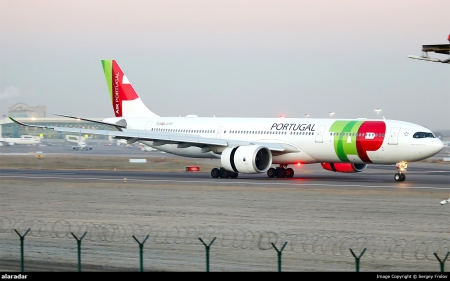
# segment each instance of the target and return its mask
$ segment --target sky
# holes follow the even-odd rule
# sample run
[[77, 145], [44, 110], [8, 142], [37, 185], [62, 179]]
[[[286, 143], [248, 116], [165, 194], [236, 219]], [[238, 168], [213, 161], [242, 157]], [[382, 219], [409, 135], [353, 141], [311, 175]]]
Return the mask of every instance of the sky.
[[[8, 115], [8, 109], [20, 101], [30, 106], [46, 105], [48, 117], [55, 117], [52, 112], [89, 118], [106, 118], [114, 115], [101, 63], [101, 59], [115, 59], [147, 107], [160, 116], [182, 116], [193, 114], [203, 117], [289, 117], [330, 118], [330, 112], [334, 112], [333, 118], [381, 118], [401, 120], [418, 124], [434, 130], [450, 130], [450, 65], [410, 59], [408, 55], [420, 56], [423, 44], [447, 44], [450, 31], [450, 0], [297, 0], [293, 1], [173, 0], [156, 1], [120, 0], [35, 1], [0, 0], [0, 115]], [[430, 56], [442, 59], [448, 57], [430, 52]]]

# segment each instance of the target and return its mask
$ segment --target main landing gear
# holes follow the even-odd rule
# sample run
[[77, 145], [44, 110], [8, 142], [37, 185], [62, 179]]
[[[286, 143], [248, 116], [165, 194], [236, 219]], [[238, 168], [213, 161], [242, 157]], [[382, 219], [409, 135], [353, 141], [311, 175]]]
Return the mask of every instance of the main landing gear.
[[219, 168], [213, 168], [211, 171], [211, 176], [214, 178], [237, 178], [239, 173], [233, 172], [228, 171], [223, 168], [217, 169]]
[[275, 168], [270, 168], [267, 172], [268, 177], [273, 178], [275, 177], [280, 178], [292, 178], [294, 175], [294, 170], [291, 168], [287, 168], [287, 165], [280, 165], [279, 167]]
[[405, 181], [406, 177], [405, 172], [407, 168], [407, 162], [398, 162], [400, 163], [396, 163], [396, 167], [398, 171], [394, 176], [395, 181]]

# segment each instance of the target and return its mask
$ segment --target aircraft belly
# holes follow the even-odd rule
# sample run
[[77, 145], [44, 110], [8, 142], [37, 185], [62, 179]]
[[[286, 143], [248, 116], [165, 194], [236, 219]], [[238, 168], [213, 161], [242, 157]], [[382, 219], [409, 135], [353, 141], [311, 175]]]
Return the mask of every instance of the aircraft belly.
[[306, 153], [302, 151], [301, 152], [289, 153], [284, 154], [275, 156], [272, 157], [272, 163], [275, 164], [284, 164], [282, 165], [301, 163], [317, 163], [316, 159], [313, 158]]
[[[167, 145], [154, 146], [150, 146], [161, 151], [162, 151], [176, 155], [181, 156], [195, 158], [220, 158], [220, 155], [217, 155], [212, 152], [201, 152], [201, 148], [197, 147], [178, 148], [176, 144], [165, 144]], [[145, 143], [147, 142], [142, 142]]]
[[360, 159], [358, 155], [354, 155], [348, 154], [347, 156], [351, 163], [361, 164], [365, 164], [365, 162]]
[[340, 161], [336, 154], [332, 143], [328, 143], [326, 139], [323, 143], [317, 143], [311, 144], [307, 147], [305, 147], [305, 149], [308, 154], [319, 162], [340, 162]]

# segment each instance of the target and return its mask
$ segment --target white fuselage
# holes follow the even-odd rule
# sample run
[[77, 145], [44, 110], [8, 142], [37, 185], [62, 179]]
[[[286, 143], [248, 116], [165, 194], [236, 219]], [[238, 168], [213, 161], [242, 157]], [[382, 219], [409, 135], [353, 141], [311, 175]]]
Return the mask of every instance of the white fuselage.
[[[153, 131], [170, 135], [180, 134], [208, 138], [224, 139], [229, 143], [246, 141], [251, 142], [282, 143], [297, 148], [297, 152], [273, 154], [272, 164], [282, 164], [335, 162], [393, 164], [401, 161], [410, 162], [425, 159], [439, 152], [443, 146], [442, 142], [437, 138], [413, 138], [416, 132], [432, 132], [424, 127], [411, 123], [396, 120], [372, 119], [323, 119], [301, 118], [230, 118], [184, 117], [156, 117], [152, 118], [132, 117], [104, 118], [104, 122], [114, 123], [122, 119], [126, 119], [127, 129], [133, 129]], [[220, 154], [212, 152], [202, 152], [202, 148], [193, 146], [183, 148], [176, 144], [163, 144], [151, 141], [139, 141], [145, 144], [166, 152], [182, 156], [200, 158], [220, 158]]]

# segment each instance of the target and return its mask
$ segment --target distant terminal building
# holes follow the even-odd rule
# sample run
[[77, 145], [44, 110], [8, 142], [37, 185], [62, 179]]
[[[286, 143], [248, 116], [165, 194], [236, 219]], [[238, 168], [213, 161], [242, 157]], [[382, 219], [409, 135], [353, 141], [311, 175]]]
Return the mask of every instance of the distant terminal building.
[[[17, 124], [11, 121], [8, 116], [4, 116], [4, 118], [0, 120], [0, 137], [12, 137], [17, 138], [23, 135], [39, 136], [42, 140], [49, 139], [56, 139], [65, 140], [67, 135], [72, 135], [75, 133], [69, 133], [57, 132], [52, 130], [40, 128], [23, 126]], [[111, 126], [110, 126], [68, 118], [56, 118], [36, 117], [16, 117], [17, 120], [24, 123], [43, 126], [52, 126], [65, 127], [89, 129], [102, 130], [112, 130]], [[88, 139], [109, 140], [108, 136], [92, 135], [88, 135]], [[88, 118], [97, 121], [102, 121], [102, 118]]]
[[8, 109], [8, 116], [10, 116], [14, 118], [39, 118], [46, 117], [46, 106], [42, 105], [39, 105], [35, 107], [31, 107], [27, 105], [24, 103], [17, 103], [12, 107]]

